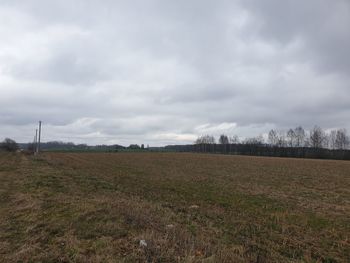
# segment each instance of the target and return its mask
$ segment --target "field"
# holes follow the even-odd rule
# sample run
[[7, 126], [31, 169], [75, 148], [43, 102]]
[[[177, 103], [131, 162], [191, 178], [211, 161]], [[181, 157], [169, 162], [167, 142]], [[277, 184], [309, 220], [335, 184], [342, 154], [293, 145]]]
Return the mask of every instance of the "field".
[[19, 154], [0, 153], [0, 262], [261, 262], [350, 262], [350, 161], [333, 161], [253, 157], [178, 153], [46, 153], [36, 158]]

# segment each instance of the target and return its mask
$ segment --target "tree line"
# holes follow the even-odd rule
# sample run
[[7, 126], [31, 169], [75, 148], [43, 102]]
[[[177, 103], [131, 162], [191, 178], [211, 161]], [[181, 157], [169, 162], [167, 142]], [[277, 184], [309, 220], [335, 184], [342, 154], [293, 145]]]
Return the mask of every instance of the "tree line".
[[[346, 129], [335, 129], [327, 132], [319, 126], [314, 126], [308, 133], [303, 127], [299, 126], [298, 127], [289, 129], [286, 131], [272, 129], [268, 132], [267, 139], [260, 135], [256, 137], [242, 139], [241, 141], [237, 135], [230, 136], [223, 134], [218, 137], [218, 144], [235, 144], [258, 145], [263, 146], [261, 145], [276, 147], [299, 147], [320, 148], [344, 150], [349, 148], [350, 144], [350, 139]], [[203, 135], [198, 137], [194, 144], [217, 144], [215, 137], [211, 135]]]
[[[148, 145], [146, 149], [144, 144], [139, 145], [137, 144], [131, 144], [127, 147], [120, 145], [116, 144], [110, 145], [104, 145], [106, 144], [98, 145], [76, 144], [72, 142], [54, 141], [50, 141], [46, 142], [41, 142], [40, 149], [44, 151], [87, 151], [110, 152], [125, 151], [129, 150], [134, 151], [140, 150], [141, 151], [148, 150]], [[0, 142], [0, 151], [4, 151], [13, 152], [20, 150], [29, 153], [34, 154], [36, 147], [36, 143], [18, 143], [12, 139], [7, 138], [3, 140], [5, 141]]]
[[195, 152], [233, 154], [260, 156], [289, 157], [302, 158], [314, 158], [329, 159], [350, 160], [350, 149], [349, 151], [350, 139], [345, 129], [336, 129], [327, 132], [318, 126], [313, 127], [309, 132], [300, 126], [295, 128], [284, 131], [271, 129], [265, 137], [261, 135], [249, 138], [241, 139], [236, 135], [230, 136], [223, 134], [218, 137], [218, 141], [213, 135], [205, 135], [199, 136], [193, 144], [187, 145], [178, 145], [166, 146], [165, 148], [170, 151]]
[[[162, 147], [146, 147], [142, 145], [131, 144], [128, 148], [120, 145], [103, 145], [89, 146], [85, 144], [75, 144], [71, 142], [66, 143], [59, 141], [55, 141], [42, 143], [42, 150], [85, 151], [113, 151], [134, 150], [165, 151], [196, 152], [212, 153], [235, 154], [265, 156], [287, 157], [308, 158], [316, 158], [350, 160], [350, 139], [345, 129], [337, 129], [326, 131], [318, 126], [314, 126], [311, 130], [307, 131], [300, 126], [295, 128], [283, 131], [271, 129], [265, 137], [261, 135], [249, 138], [241, 139], [236, 135], [231, 136], [222, 134], [217, 139], [211, 135], [203, 135], [198, 137], [193, 144], [185, 145], [173, 145]], [[30, 143], [26, 144], [18, 144], [13, 140], [6, 138], [0, 145], [0, 150], [11, 151], [16, 151], [20, 149], [27, 149], [29, 152], [34, 151], [34, 144]]]

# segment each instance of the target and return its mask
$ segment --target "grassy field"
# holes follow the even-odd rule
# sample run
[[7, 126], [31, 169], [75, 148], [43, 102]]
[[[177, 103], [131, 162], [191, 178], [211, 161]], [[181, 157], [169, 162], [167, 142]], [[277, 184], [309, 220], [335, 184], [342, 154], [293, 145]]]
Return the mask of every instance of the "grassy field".
[[[37, 158], [16, 154], [2, 154], [0, 156], [0, 262], [261, 262], [350, 262], [350, 162], [214, 155], [170, 153], [46, 153]], [[140, 246], [140, 240], [145, 240], [147, 246]]]

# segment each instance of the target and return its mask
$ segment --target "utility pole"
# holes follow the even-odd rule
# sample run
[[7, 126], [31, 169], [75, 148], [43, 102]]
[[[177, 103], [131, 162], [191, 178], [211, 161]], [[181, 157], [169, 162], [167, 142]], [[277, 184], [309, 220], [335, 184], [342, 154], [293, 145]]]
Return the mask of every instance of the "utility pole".
[[38, 133], [38, 129], [36, 129], [34, 140], [35, 147], [37, 148], [37, 139]]
[[[40, 150], [41, 134], [41, 126], [42, 122], [40, 120], [39, 122], [39, 134], [38, 132], [37, 134], [38, 130], [36, 130], [36, 139], [37, 137], [36, 146], [36, 153], [38, 154]], [[38, 134], [38, 138], [37, 136]]]
[[38, 129], [36, 129], [33, 143], [33, 154], [36, 155], [37, 153], [37, 141]]

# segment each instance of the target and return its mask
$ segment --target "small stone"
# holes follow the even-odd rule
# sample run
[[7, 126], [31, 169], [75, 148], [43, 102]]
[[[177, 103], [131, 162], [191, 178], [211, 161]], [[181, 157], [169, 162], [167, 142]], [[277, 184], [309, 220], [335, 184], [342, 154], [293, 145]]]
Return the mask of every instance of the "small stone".
[[147, 242], [144, 240], [140, 240], [139, 244], [141, 248], [142, 247], [147, 247]]

